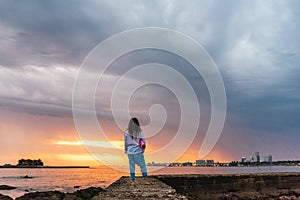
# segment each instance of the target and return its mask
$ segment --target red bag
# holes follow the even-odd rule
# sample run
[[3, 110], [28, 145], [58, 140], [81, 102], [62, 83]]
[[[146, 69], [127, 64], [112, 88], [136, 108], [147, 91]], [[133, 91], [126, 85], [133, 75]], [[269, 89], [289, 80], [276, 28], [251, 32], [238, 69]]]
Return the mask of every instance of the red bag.
[[146, 147], [146, 145], [143, 139], [140, 139], [139, 142], [140, 149], [141, 147], [144, 151]]

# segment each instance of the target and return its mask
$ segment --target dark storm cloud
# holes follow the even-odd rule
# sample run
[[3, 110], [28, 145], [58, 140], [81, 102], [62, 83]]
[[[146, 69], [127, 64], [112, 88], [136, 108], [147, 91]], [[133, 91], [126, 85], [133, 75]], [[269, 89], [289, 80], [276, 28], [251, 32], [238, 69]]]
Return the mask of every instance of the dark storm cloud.
[[[14, 48], [16, 60], [11, 57], [8, 58], [1, 56], [1, 62], [10, 66], [21, 66], [25, 64], [44, 64], [49, 65], [52, 63], [66, 63], [79, 65], [81, 61], [91, 48], [98, 42], [109, 36], [115, 27], [111, 25], [116, 23], [116, 18], [110, 12], [107, 4], [99, 5], [94, 2], [87, 4], [81, 1], [31, 1], [27, 2], [21, 1], [1, 1], [0, 14], [2, 29], [10, 29], [11, 33], [8, 37], [10, 37], [11, 41], [10, 45]], [[8, 52], [10, 49], [6, 49]]]
[[[91, 22], [84, 12], [85, 8], [78, 2], [74, 1], [73, 3], [69, 2], [47, 1], [44, 2], [40, 1], [21, 2], [11, 1], [1, 1], [0, 16], [2, 27], [2, 29], [11, 29], [12, 33], [10, 36], [11, 42], [10, 44], [16, 52], [10, 57], [1, 56], [1, 63], [11, 66], [21, 66], [25, 64], [29, 64], [50, 65], [50, 63], [61, 63], [78, 64], [79, 59], [82, 59], [82, 52], [87, 51], [88, 48], [91, 48], [91, 43], [95, 42], [97, 31], [95, 24], [92, 25]], [[10, 49], [6, 49], [8, 52]]]
[[[255, 83], [255, 79], [244, 80], [239, 82], [248, 82], [248, 85], [252, 85], [252, 87], [240, 87], [242, 88], [234, 87], [227, 87], [228, 110], [232, 113], [234, 113], [241, 117], [235, 120], [241, 125], [250, 127], [256, 131], [259, 130], [266, 130], [273, 131], [275, 134], [284, 131], [288, 132], [294, 130], [299, 130], [300, 110], [299, 102], [300, 98], [299, 94], [300, 82], [296, 74], [300, 74], [300, 69], [298, 70], [294, 70], [294, 74], [287, 74], [284, 79], [275, 83], [269, 82], [267, 80], [265, 84], [261, 84]], [[232, 84], [228, 80], [227, 85]]]
[[25, 63], [36, 64], [65, 63], [79, 65], [92, 48], [100, 42], [114, 34], [127, 29], [143, 26], [150, 26], [154, 23], [159, 21], [159, 14], [151, 10], [158, 11], [158, 4], [154, 2], [146, 2], [148, 3], [129, 1], [77, 1], [79, 0], [72, 1], [68, 0], [63, 2], [58, 0], [50, 1], [39, 1], [34, 0], [26, 2], [18, 1], [0, 1], [0, 21], [1, 29], [10, 31], [8, 35], [2, 34], [7, 37], [2, 39], [10, 40], [6, 50], [10, 52], [12, 47], [15, 52], [13, 56], [19, 55], [19, 58], [1, 56], [1, 63], [11, 66], [19, 66]]
[[[23, 112], [53, 114], [49, 109], [52, 105], [66, 107], [66, 115], [71, 114], [68, 110], [71, 106], [73, 83], [75, 79], [76, 72], [85, 56], [100, 42], [114, 34], [132, 28], [147, 26], [156, 26], [175, 29], [191, 36], [205, 47], [212, 57], [221, 71], [226, 86], [228, 105], [228, 112], [239, 116], [236, 123], [259, 129], [261, 128], [274, 130], [288, 128], [299, 128], [298, 122], [300, 117], [299, 98], [299, 82], [297, 76], [300, 72], [299, 65], [300, 60], [299, 53], [299, 13], [300, 3], [296, 1], [223, 1], [216, 2], [206, 1], [94, 1], [0, 1], [0, 8], [0, 81], [2, 106], [20, 108]], [[192, 71], [180, 67], [192, 81], [203, 81], [194, 76]], [[138, 59], [149, 62], [147, 55], [140, 54]], [[156, 56], [157, 61], [164, 61], [166, 54]], [[176, 67], [178, 60], [174, 59], [173, 64], [171, 58], [167, 63]], [[109, 104], [103, 104], [101, 109], [106, 110]], [[112, 76], [119, 76], [117, 70], [112, 72]], [[18, 104], [23, 100], [31, 104]], [[199, 98], [205, 98], [199, 92]], [[64, 109], [58, 114], [64, 115]], [[134, 63], [129, 58], [126, 62]], [[34, 102], [38, 103], [34, 110]], [[13, 102], [9, 99], [19, 99]]]

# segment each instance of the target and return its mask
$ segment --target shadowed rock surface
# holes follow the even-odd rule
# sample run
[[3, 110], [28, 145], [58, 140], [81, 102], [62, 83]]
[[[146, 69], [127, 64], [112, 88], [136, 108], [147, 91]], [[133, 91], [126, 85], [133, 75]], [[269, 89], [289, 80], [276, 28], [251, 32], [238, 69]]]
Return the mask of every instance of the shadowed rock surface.
[[[76, 195], [75, 196], [81, 199], [88, 200], [93, 198], [93, 197], [98, 195], [99, 193], [99, 192], [103, 191], [103, 189], [99, 187], [90, 187], [90, 188], [79, 190], [74, 193], [70, 194], [72, 195]], [[67, 194], [64, 200], [68, 200], [66, 198], [68, 194]]]
[[189, 199], [193, 200], [200, 199], [225, 199], [239, 199], [244, 200], [253, 199], [300, 199], [300, 173], [272, 173], [268, 174], [246, 174], [224, 175], [164, 175], [152, 176], [155, 178], [173, 187], [179, 193], [183, 194]]
[[103, 189], [99, 187], [90, 187], [90, 188], [79, 190], [73, 193], [64, 193], [57, 191], [53, 191], [39, 192], [29, 193], [15, 199], [18, 200], [89, 200], [98, 195]]
[[64, 193], [57, 191], [47, 191], [45, 192], [40, 192], [28, 193], [20, 197], [16, 198], [16, 200], [60, 200], [64, 199], [65, 195]]
[[0, 192], [0, 200], [14, 200], [10, 197], [5, 195], [2, 195]]
[[0, 190], [10, 190], [18, 188], [16, 187], [6, 185], [0, 185]]

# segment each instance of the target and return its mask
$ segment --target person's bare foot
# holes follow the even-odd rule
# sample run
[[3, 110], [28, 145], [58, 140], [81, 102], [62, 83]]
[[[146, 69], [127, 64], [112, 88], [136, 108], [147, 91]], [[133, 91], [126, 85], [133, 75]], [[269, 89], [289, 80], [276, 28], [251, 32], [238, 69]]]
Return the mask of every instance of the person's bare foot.
[[131, 180], [131, 185], [134, 186], [135, 186], [135, 181], [133, 180]]
[[148, 179], [148, 177], [145, 177], [143, 178], [144, 180], [143, 179], [144, 185], [149, 185], [150, 183]]

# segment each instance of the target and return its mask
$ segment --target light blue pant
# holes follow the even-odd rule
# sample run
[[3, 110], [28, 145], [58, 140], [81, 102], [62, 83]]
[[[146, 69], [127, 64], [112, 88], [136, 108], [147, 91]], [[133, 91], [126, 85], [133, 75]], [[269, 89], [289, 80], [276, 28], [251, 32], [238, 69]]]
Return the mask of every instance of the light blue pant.
[[143, 153], [140, 153], [136, 154], [126, 154], [128, 155], [130, 170], [130, 174], [131, 180], [135, 180], [135, 164], [139, 165], [141, 169], [141, 174], [142, 172], [143, 177], [147, 176], [147, 171]]

